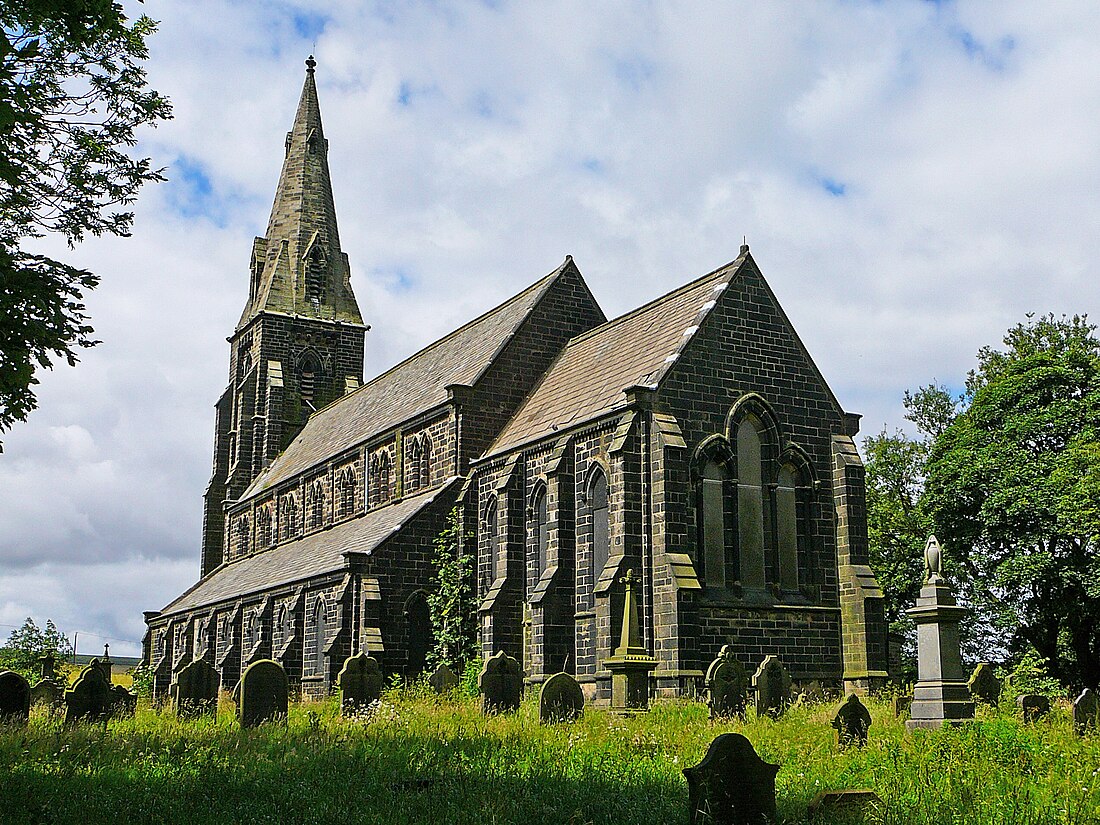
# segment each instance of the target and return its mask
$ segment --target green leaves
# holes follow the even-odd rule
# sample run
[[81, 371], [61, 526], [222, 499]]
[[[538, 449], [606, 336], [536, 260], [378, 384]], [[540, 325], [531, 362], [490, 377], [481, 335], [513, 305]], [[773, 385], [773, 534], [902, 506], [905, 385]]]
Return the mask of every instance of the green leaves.
[[461, 523], [457, 506], [448, 516], [446, 527], [435, 540], [433, 562], [436, 572], [436, 587], [428, 593], [427, 599], [433, 631], [433, 647], [428, 656], [429, 667], [444, 663], [456, 674], [461, 674], [466, 663], [477, 656], [476, 606], [473, 588], [473, 556], [463, 550]]

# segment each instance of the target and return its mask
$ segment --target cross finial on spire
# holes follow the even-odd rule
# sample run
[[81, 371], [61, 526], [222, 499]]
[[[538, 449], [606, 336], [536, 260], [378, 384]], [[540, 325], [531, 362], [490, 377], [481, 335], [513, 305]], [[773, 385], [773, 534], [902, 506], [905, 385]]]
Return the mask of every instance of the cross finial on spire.
[[311, 53], [305, 62], [307, 69], [307, 73], [313, 74], [316, 66], [316, 61]]

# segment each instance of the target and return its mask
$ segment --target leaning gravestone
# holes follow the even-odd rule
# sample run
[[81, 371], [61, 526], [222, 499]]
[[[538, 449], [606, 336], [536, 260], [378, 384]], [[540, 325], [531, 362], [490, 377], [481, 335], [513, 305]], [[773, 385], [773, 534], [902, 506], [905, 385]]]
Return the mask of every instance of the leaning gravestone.
[[991, 706], [997, 706], [1002, 690], [1002, 681], [996, 677], [993, 666], [988, 663], [979, 663], [973, 672], [967, 684], [971, 694], [976, 700]]
[[691, 825], [764, 825], [777, 819], [775, 778], [780, 766], [764, 762], [756, 753], [748, 739], [738, 733], [725, 733], [713, 740], [704, 758], [698, 765], [683, 770], [689, 786], [689, 812]]
[[1100, 715], [1100, 703], [1095, 693], [1086, 687], [1073, 703], [1073, 717], [1075, 731], [1082, 734], [1088, 729], [1096, 729], [1098, 725], [1098, 715]]
[[265, 659], [257, 661], [248, 666], [241, 678], [240, 689], [239, 717], [242, 728], [251, 728], [266, 722], [277, 721], [285, 722], [288, 711], [288, 683], [286, 673], [278, 663], [272, 660]]
[[0, 672], [0, 722], [19, 724], [24, 724], [28, 721], [31, 701], [31, 688], [26, 679], [18, 673], [6, 670]]
[[380, 698], [383, 684], [383, 677], [378, 661], [364, 652], [347, 658], [337, 677], [337, 683], [341, 693], [341, 702], [342, 712], [346, 715], [357, 713]]
[[66, 725], [82, 721], [97, 721], [106, 720], [113, 710], [114, 699], [110, 684], [104, 676], [104, 671], [98, 658], [93, 660], [84, 668], [71, 688], [65, 691], [64, 697], [66, 706]]
[[217, 670], [203, 658], [190, 662], [177, 673], [173, 684], [169, 689], [178, 716], [187, 718], [216, 713], [221, 677]]
[[584, 694], [578, 682], [569, 674], [561, 672], [550, 676], [542, 685], [539, 696], [539, 710], [540, 720], [543, 724], [574, 721], [582, 715], [584, 706]]
[[832, 727], [838, 731], [838, 745], [842, 748], [851, 746], [862, 747], [867, 744], [868, 732], [872, 722], [869, 711], [862, 703], [857, 695], [852, 693], [840, 707], [832, 722]]
[[429, 677], [428, 681], [430, 685], [437, 694], [444, 694], [456, 688], [459, 684], [459, 678], [445, 663], [441, 663]]
[[765, 658], [752, 678], [752, 682], [756, 695], [756, 710], [758, 716], [768, 715], [775, 718], [781, 715], [791, 702], [791, 679], [778, 657], [770, 655]]
[[1019, 707], [1024, 723], [1032, 722], [1050, 713], [1051, 705], [1049, 698], [1040, 694], [1026, 694], [1017, 697], [1017, 706]]
[[501, 651], [487, 659], [478, 677], [478, 686], [482, 695], [483, 712], [496, 713], [514, 711], [519, 707], [523, 690], [523, 675], [519, 662], [514, 658]]
[[749, 679], [744, 667], [735, 657], [730, 646], [726, 645], [721, 648], [717, 658], [710, 664], [706, 673], [706, 679], [711, 719], [734, 716], [744, 717], [746, 708]]

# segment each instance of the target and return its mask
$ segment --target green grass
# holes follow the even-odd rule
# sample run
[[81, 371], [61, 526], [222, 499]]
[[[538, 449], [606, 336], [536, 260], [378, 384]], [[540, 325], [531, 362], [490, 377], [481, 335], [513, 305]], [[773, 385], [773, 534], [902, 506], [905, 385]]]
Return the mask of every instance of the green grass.
[[800, 823], [813, 796], [822, 789], [871, 787], [884, 799], [886, 808], [867, 821], [891, 823], [1100, 823], [1100, 735], [1074, 736], [1065, 710], [1038, 724], [1023, 727], [1009, 712], [980, 714], [978, 721], [955, 729], [907, 734], [885, 702], [869, 702], [874, 721], [868, 748], [838, 752], [830, 723], [836, 704], [796, 707], [780, 720], [710, 723], [705, 705], [684, 701], [659, 703], [648, 714], [623, 718], [592, 708], [575, 725], [539, 726], [532, 696], [516, 715], [485, 718], [470, 699], [442, 700], [416, 692], [391, 692], [374, 714], [359, 720], [341, 719], [335, 701], [294, 705], [287, 725], [242, 732], [225, 706], [217, 718], [186, 723], [143, 706], [135, 718], [69, 730], [37, 708], [28, 728], [0, 728], [0, 823], [313, 823], [328, 822], [429, 823], [602, 823], [658, 825], [687, 822], [687, 788], [681, 769], [699, 762], [713, 737], [725, 731], [744, 732], [764, 759], [781, 764], [777, 782], [780, 819]]

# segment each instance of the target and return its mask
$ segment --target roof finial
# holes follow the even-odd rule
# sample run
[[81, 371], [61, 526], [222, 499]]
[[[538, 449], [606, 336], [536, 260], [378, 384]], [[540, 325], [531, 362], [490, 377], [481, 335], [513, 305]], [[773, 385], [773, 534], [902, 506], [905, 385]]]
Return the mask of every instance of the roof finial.
[[747, 243], [747, 236], [743, 236], [743, 243], [740, 249], [740, 252], [742, 255], [747, 253], [749, 251], [749, 247]]
[[305, 62], [307, 69], [307, 73], [312, 74], [314, 73], [316, 62], [313, 55], [311, 53]]

